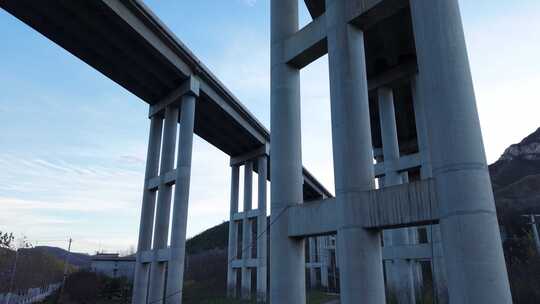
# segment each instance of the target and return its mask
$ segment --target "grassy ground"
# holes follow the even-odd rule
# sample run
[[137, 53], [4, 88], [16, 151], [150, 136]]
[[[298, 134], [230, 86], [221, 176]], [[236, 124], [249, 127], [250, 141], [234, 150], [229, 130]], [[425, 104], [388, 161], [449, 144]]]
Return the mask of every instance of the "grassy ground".
[[[256, 301], [228, 299], [222, 296], [216, 295], [211, 295], [212, 292], [208, 291], [207, 287], [201, 286], [197, 286], [194, 284], [188, 288], [189, 292], [185, 294], [184, 301], [185, 304], [192, 304], [196, 303], [203, 304], [256, 304]], [[307, 304], [324, 304], [339, 298], [335, 295], [331, 295], [321, 292], [317, 291], [313, 291], [308, 293], [307, 298]], [[200, 292], [204, 290], [204, 292]]]
[[308, 297], [307, 302], [309, 304], [324, 304], [329, 302], [340, 298], [337, 295], [329, 294], [323, 292], [317, 291], [313, 291], [308, 293]]

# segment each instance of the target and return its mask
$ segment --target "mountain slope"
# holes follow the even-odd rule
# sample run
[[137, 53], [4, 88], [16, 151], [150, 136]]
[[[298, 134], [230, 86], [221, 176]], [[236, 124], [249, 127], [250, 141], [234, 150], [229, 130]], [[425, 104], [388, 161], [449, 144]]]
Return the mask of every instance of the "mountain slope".
[[[29, 288], [44, 286], [49, 284], [58, 282], [62, 280], [64, 265], [63, 261], [52, 256], [43, 251], [32, 249], [19, 249], [17, 260], [17, 266], [15, 274], [14, 286], [14, 290], [25, 290]], [[8, 290], [13, 272], [13, 268], [15, 260], [15, 251], [3, 248], [0, 248], [0, 293], [4, 293]]]
[[517, 144], [514, 144], [507, 148], [497, 162], [489, 166], [490, 172], [494, 188], [504, 187], [516, 182], [525, 177], [531, 175], [540, 174], [540, 128], [534, 132]]
[[500, 159], [489, 167], [498, 214], [500, 224], [504, 226], [506, 231], [513, 235], [520, 234], [530, 229], [526, 225], [526, 220], [520, 215], [527, 214], [540, 214], [540, 128], [519, 142], [512, 145], [505, 150]]
[[197, 235], [188, 240], [186, 244], [186, 250], [188, 254], [197, 254], [206, 251], [216, 249], [223, 249], [227, 248], [228, 238], [228, 230], [229, 223], [228, 221], [221, 224], [208, 229]]
[[[86, 254], [73, 252], [70, 252], [68, 258], [68, 263], [72, 265], [77, 267], [82, 268], [90, 266], [91, 256]], [[42, 252], [46, 254], [50, 255], [64, 262], [67, 252], [67, 251], [61, 248], [48, 246], [37, 246], [32, 249], [38, 252]]]

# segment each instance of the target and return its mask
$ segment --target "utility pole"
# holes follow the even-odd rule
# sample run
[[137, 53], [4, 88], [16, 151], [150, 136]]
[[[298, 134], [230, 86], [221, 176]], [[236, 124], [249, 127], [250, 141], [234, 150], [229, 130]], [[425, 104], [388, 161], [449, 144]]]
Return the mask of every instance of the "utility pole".
[[68, 260], [70, 253], [72, 241], [72, 238], [69, 238], [68, 249], [68, 250], [65, 257], [64, 264], [64, 269], [62, 285], [61, 284], [59, 295], [59, 300], [61, 296], [64, 289], [67, 278], [68, 270]]
[[540, 239], [536, 221], [536, 217], [539, 217], [540, 215], [540, 214], [527, 214], [525, 215], [521, 215], [524, 217], [529, 218], [531, 222], [527, 224], [529, 224], [532, 226], [533, 236], [535, 244], [538, 254], [540, 254]]

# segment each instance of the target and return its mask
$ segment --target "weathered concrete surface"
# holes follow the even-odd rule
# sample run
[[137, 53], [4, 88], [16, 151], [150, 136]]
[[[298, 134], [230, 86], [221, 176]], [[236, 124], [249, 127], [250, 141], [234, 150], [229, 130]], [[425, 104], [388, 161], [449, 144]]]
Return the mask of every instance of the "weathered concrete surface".
[[[289, 226], [288, 231], [290, 237], [303, 237], [313, 235], [332, 234], [339, 230], [341, 225], [358, 226], [370, 229], [387, 229], [411, 226], [418, 226], [437, 222], [439, 213], [434, 181], [429, 179], [420, 181], [388, 187], [382, 189], [358, 192], [355, 198], [347, 201], [342, 201], [332, 198], [301, 205], [290, 207], [288, 211]], [[338, 212], [342, 209], [347, 209], [347, 214], [343, 215]]]

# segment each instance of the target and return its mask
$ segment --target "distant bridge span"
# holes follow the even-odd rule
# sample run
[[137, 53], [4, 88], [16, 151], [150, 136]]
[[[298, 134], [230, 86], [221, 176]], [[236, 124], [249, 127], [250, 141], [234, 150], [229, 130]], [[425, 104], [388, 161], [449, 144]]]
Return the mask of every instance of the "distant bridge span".
[[[114, 0], [80, 1], [55, 0], [49, 1], [15, 0], [0, 0], [1, 7], [31, 27], [129, 91], [151, 106], [155, 106], [167, 99], [180, 98], [178, 90], [190, 77], [194, 77], [200, 84], [200, 94], [196, 105], [194, 132], [203, 139], [233, 158], [239, 159], [262, 147], [269, 146], [270, 133], [192, 52], [140, 1], [122, 1]], [[331, 196], [330, 192], [321, 185], [308, 171], [304, 168], [304, 200], [315, 200]], [[253, 169], [258, 172], [257, 166]]]

